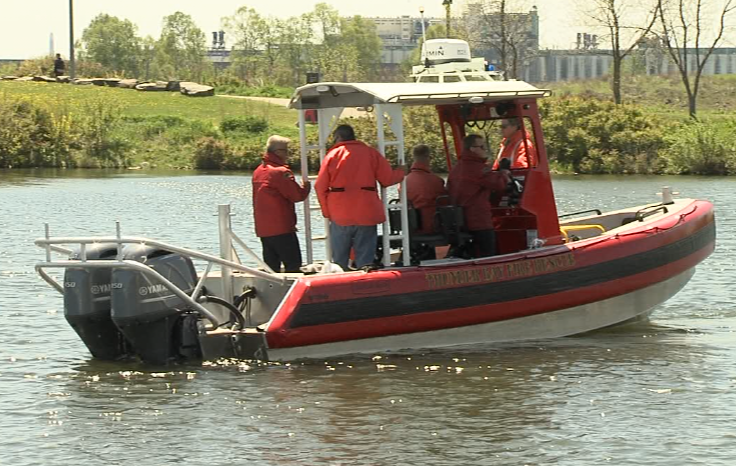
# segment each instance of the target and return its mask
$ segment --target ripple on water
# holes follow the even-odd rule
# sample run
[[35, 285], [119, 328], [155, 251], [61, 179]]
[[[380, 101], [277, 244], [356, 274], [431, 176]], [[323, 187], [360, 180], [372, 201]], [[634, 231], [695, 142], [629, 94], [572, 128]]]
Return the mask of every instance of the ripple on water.
[[217, 253], [214, 205], [233, 202], [235, 231], [257, 251], [261, 246], [252, 236], [250, 187], [247, 175], [107, 175], [86, 171], [84, 177], [66, 178], [0, 175], [0, 286], [0, 309], [5, 323], [0, 328], [0, 448], [3, 464], [127, 464], [206, 463], [227, 464], [378, 464], [477, 465], [562, 464], [689, 464], [730, 465], [736, 461], [732, 412], [736, 390], [734, 277], [736, 241], [736, 212], [731, 201], [735, 181], [724, 178], [555, 178], [561, 213], [590, 208], [613, 209], [651, 201], [661, 185], [670, 185], [687, 196], [713, 199], [716, 206], [718, 229], [717, 251], [699, 267], [690, 284], [654, 314], [653, 322], [566, 339], [530, 343], [347, 357], [334, 360], [276, 364], [228, 360], [162, 369], [126, 362], [114, 363], [93, 361], [63, 318], [61, 298], [35, 275], [32, 264], [44, 256], [31, 242], [43, 234], [43, 221], [51, 222], [52, 233], [68, 235], [110, 234], [119, 219], [125, 234], [157, 237], [166, 241]]

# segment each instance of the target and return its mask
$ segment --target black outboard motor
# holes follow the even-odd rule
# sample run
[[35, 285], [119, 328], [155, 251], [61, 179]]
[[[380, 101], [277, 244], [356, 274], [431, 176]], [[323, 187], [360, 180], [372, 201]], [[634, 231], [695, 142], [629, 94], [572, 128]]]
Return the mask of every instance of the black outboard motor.
[[[199, 356], [199, 344], [197, 336], [197, 323], [198, 315], [187, 309], [187, 304], [154, 278], [135, 269], [117, 268], [112, 271], [112, 280], [116, 285], [112, 292], [112, 320], [130, 342], [136, 354], [146, 363], [161, 365], [181, 357], [195, 358]], [[123, 258], [144, 263], [185, 292], [191, 294], [197, 283], [196, 273], [191, 258], [142, 244], [130, 244], [123, 251]]]
[[[125, 356], [129, 353], [125, 339], [111, 319], [111, 268], [67, 268], [64, 275], [64, 310], [65, 318], [81, 339], [95, 358], [106, 360], [114, 360]], [[109, 260], [114, 260], [117, 253], [117, 244], [110, 244], [94, 243], [86, 246], [86, 257], [88, 261]], [[77, 248], [70, 256], [69, 260], [81, 260], [81, 249]]]

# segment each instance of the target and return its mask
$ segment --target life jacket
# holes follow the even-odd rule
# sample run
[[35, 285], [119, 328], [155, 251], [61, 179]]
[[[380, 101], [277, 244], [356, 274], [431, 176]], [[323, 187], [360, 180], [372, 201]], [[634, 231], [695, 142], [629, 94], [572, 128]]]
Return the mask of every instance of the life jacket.
[[295, 203], [305, 200], [309, 192], [308, 188], [304, 188], [297, 183], [288, 165], [278, 155], [271, 153], [266, 153], [261, 164], [255, 170], [252, 177], [253, 193], [253, 202], [256, 236], [261, 237], [267, 237], [285, 234], [296, 231], [296, 222]]
[[504, 138], [501, 143], [497, 157], [493, 164], [493, 169], [496, 170], [499, 168], [499, 163], [502, 158], [508, 158], [511, 163], [511, 169], [521, 169], [534, 167], [538, 164], [537, 152], [531, 140], [530, 135], [526, 130], [518, 130], [509, 138]]
[[447, 195], [443, 179], [432, 173], [428, 164], [419, 162], [414, 162], [406, 179], [407, 194], [407, 198], [411, 203], [414, 208], [420, 210], [421, 224], [417, 231], [420, 234], [430, 234], [434, 232], [434, 219], [436, 208], [436, 201], [439, 196]]
[[384, 187], [400, 183], [405, 173], [400, 169], [392, 169], [389, 163], [378, 151], [362, 142], [356, 140], [340, 142], [333, 146], [322, 162], [315, 187], [323, 215], [340, 226], [367, 225], [376, 225], [385, 221], [384, 206], [378, 194], [377, 183]]
[[503, 174], [497, 171], [492, 171], [486, 159], [479, 157], [467, 149], [461, 155], [458, 161], [451, 170], [448, 177], [447, 188], [453, 203], [463, 207], [464, 218], [467, 230], [472, 231], [489, 230], [493, 229], [493, 221], [491, 215], [492, 204], [490, 199], [493, 192], [503, 192], [506, 187], [506, 180]]

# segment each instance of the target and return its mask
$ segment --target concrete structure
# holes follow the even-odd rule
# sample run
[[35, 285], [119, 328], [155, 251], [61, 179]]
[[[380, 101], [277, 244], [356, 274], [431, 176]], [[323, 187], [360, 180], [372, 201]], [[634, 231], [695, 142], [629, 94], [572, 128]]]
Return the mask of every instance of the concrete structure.
[[[384, 65], [399, 65], [409, 59], [412, 53], [419, 45], [422, 35], [422, 19], [406, 16], [390, 18], [368, 18], [376, 24], [377, 33], [383, 43], [383, 48], [380, 62]], [[437, 18], [424, 18], [425, 29], [433, 25], [444, 24], [444, 20]]]
[[[473, 56], [482, 56], [490, 63], [498, 65], [501, 61], [501, 55], [497, 46], [501, 41], [502, 22], [506, 31], [505, 35], [515, 46], [519, 54], [517, 67], [521, 76], [521, 71], [530, 57], [536, 56], [539, 50], [539, 20], [538, 11], [535, 6], [527, 13], [508, 13], [504, 15], [484, 13], [484, 5], [479, 3], [472, 3], [467, 5], [467, 9], [463, 16], [463, 21], [475, 37], [483, 38], [474, 42]], [[507, 56], [507, 66], [511, 66], [512, 55], [508, 51]], [[512, 70], [504, 70], [508, 73]]]
[[[552, 82], [606, 77], [611, 73], [613, 61], [610, 50], [595, 49], [583, 50], [574, 49], [572, 50], [543, 50], [538, 52], [536, 56], [528, 59], [522, 68], [519, 78], [529, 82]], [[628, 70], [635, 69], [637, 73], [651, 75], [665, 75], [679, 73], [677, 66], [672, 61], [667, 51], [660, 48], [644, 48], [635, 51], [624, 59], [624, 68]], [[736, 48], [717, 48], [706, 63], [702, 75], [731, 74], [736, 74]], [[696, 69], [697, 63], [694, 50], [688, 50], [688, 67], [691, 71]]]

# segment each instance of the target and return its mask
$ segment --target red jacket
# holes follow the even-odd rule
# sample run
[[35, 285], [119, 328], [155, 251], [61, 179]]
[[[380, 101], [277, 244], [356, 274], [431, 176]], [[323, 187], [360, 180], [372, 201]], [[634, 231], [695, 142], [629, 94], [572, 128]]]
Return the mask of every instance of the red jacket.
[[388, 161], [376, 150], [360, 141], [353, 140], [336, 143], [326, 156], [321, 165], [315, 188], [321, 207], [323, 216], [342, 226], [364, 225], [376, 225], [385, 221], [384, 207], [377, 191], [376, 182], [386, 187], [399, 183], [405, 177], [402, 169], [392, 169]]
[[274, 153], [266, 153], [263, 157], [263, 162], [255, 170], [252, 177], [253, 191], [253, 201], [256, 235], [260, 237], [267, 237], [296, 232], [296, 222], [295, 203], [305, 200], [309, 192], [309, 188], [304, 188], [297, 183], [288, 165]]
[[412, 203], [413, 207], [420, 210], [421, 216], [421, 226], [416, 232], [422, 234], [434, 233], [434, 217], [436, 209], [436, 199], [440, 196], [447, 195], [443, 179], [431, 172], [428, 164], [414, 162], [409, 173], [406, 178], [407, 196], [408, 200]]
[[447, 185], [448, 191], [455, 205], [461, 205], [463, 209], [466, 227], [469, 231], [488, 230], [493, 228], [490, 196], [492, 192], [503, 192], [506, 186], [506, 177], [498, 171], [491, 171], [485, 159], [478, 157], [470, 151], [462, 152], [461, 157], [449, 173]]
[[498, 169], [500, 159], [507, 158], [511, 161], [511, 169], [522, 169], [537, 166], [537, 154], [529, 135], [527, 131], [518, 130], [509, 138], [504, 138], [501, 143], [498, 155], [493, 165], [494, 170]]

